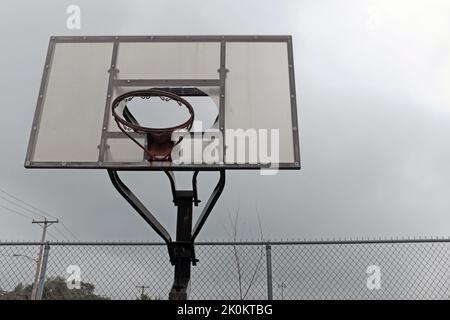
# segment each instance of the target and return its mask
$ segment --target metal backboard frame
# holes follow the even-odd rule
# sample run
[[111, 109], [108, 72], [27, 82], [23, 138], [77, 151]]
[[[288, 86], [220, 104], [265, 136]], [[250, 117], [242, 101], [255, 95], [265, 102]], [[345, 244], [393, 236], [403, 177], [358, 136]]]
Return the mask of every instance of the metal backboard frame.
[[[279, 163], [276, 169], [300, 169], [300, 157], [296, 94], [292, 40], [292, 36], [276, 36], [58, 36], [50, 38], [48, 50], [40, 88], [27, 151], [25, 163], [25, 168], [71, 168], [94, 169], [139, 170], [169, 170], [173, 171], [188, 170], [210, 170], [233, 169], [258, 169], [269, 168], [271, 165], [251, 164], [215, 164], [211, 165], [199, 164], [182, 164], [174, 166], [170, 163], [161, 162], [151, 163], [144, 161], [140, 163], [132, 163], [126, 162], [113, 164], [102, 161], [107, 147], [106, 143], [107, 138], [119, 134], [116, 132], [107, 132], [108, 117], [114, 86], [121, 86], [133, 87], [157, 85], [180, 86], [186, 85], [204, 86], [214, 86], [219, 87], [220, 93], [219, 118], [219, 128], [222, 132], [225, 127], [225, 80], [227, 71], [226, 64], [226, 43], [237, 42], [279, 42], [286, 43], [288, 56], [290, 101], [291, 105], [292, 130], [294, 163]], [[111, 67], [109, 74], [108, 86], [105, 98], [103, 130], [99, 147], [99, 161], [87, 162], [59, 162], [33, 161], [36, 143], [50, 71], [55, 45], [59, 43], [95, 43], [106, 42], [114, 45], [110, 63]], [[220, 68], [218, 69], [219, 79], [186, 79], [182, 80], [172, 79], [148, 80], [114, 79], [114, 69], [116, 65], [119, 44], [127, 42], [220, 42]]]

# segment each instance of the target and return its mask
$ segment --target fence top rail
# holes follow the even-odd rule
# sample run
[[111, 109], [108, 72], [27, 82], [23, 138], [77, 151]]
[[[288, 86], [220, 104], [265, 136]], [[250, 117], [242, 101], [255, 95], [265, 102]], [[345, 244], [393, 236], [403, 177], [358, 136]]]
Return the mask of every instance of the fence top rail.
[[[197, 242], [195, 244], [201, 246], [216, 245], [228, 246], [263, 245], [343, 245], [366, 244], [391, 244], [414, 243], [450, 243], [450, 237], [436, 237], [434, 238], [418, 238], [366, 239], [317, 240], [284, 241], [238, 241], [234, 242], [230, 241], [219, 241]], [[79, 241], [75, 242], [57, 241], [40, 242], [36, 241], [0, 241], [0, 246], [35, 245], [45, 245], [45, 244], [57, 246], [165, 246], [166, 244], [162, 242], [149, 242], [127, 241]]]

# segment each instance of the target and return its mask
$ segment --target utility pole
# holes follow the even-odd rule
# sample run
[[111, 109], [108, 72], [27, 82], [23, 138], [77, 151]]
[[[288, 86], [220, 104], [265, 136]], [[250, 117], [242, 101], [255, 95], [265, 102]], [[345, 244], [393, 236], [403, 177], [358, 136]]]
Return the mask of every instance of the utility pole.
[[141, 289], [141, 297], [140, 295], [141, 299], [142, 299], [144, 295], [144, 292], [146, 288], [149, 288], [149, 286], [145, 286], [141, 285], [143, 286], [136, 286], [136, 288]]
[[31, 300], [36, 300], [36, 296], [37, 292], [38, 284], [40, 277], [42, 260], [42, 256], [45, 240], [46, 239], [47, 227], [51, 225], [59, 222], [59, 220], [47, 220], [47, 218], [44, 218], [44, 220], [35, 220], [33, 219], [32, 223], [37, 224], [43, 228], [40, 247], [38, 257], [36, 264], [37, 264], [36, 268], [35, 279], [33, 285], [31, 296]]

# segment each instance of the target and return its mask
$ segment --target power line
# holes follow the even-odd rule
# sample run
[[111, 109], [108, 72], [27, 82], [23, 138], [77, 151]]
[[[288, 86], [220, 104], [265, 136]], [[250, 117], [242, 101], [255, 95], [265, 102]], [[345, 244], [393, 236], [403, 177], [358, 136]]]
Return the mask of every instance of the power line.
[[54, 227], [54, 231], [55, 231], [59, 234], [65, 239], [69, 241], [72, 240], [68, 238], [70, 237], [68, 237], [62, 232], [56, 227], [58, 226], [56, 226]]
[[[15, 196], [11, 194], [0, 188], [0, 192], [4, 193], [5, 194], [19, 202], [28, 206], [36, 211], [41, 213], [42, 214], [37, 213], [35, 214], [42, 217], [49, 216], [53, 218], [57, 218], [46, 212], [36, 207]], [[0, 196], [1, 197], [4, 199], [2, 196]]]
[[[0, 199], [1, 198], [16, 206], [17, 206], [29, 212], [44, 218], [49, 217], [51, 217], [57, 219], [55, 216], [35, 206], [34, 206], [27, 202], [15, 196], [1, 188], [0, 187], [0, 192], [1, 192], [21, 203], [33, 209], [35, 211], [33, 211], [28, 208], [22, 206], [0, 195]], [[78, 237], [62, 222], [60, 222], [61, 226], [75, 239], [78, 241], [80, 241]], [[68, 236], [63, 236], [68, 240], [69, 240]], [[58, 232], [62, 234], [61, 230]]]
[[[46, 218], [46, 216], [43, 216], [34, 212], [27, 208], [21, 205], [20, 205], [9, 199], [0, 195], [0, 198], [26, 211], [27, 212], [31, 213], [34, 215], [40, 216], [44, 218]], [[30, 216], [7, 207], [1, 206], [2, 207], [10, 211], [20, 215], [31, 220], [34, 218]], [[9, 195], [10, 197], [11, 195], [7, 193], [0, 189], [0, 191]], [[67, 236], [64, 235], [65, 238], [68, 239]], [[15, 197], [14, 197], [14, 199], [19, 199]], [[26, 204], [25, 202], [21, 201], [21, 202]]]
[[78, 241], [80, 241], [80, 239], [67, 227], [64, 223], [60, 221], [61, 226], [66, 230], [67, 230], [68, 233], [72, 235], [71, 236], [77, 240]]
[[47, 235], [54, 240], [57, 241], [59, 240], [54, 234], [48, 231], [47, 230]]
[[5, 206], [1, 205], [0, 206], [0, 207], [9, 211], [17, 214], [27, 219], [31, 220], [33, 219], [32, 217], [15, 210]]
[[12, 204], [26, 211], [35, 214], [33, 215], [37, 215], [40, 216], [29, 209], [25, 207], [20, 205], [9, 199], [0, 195], [0, 198], [10, 203], [11, 204]]
[[[15, 210], [8, 207], [6, 207], [2, 205], [0, 205], [0, 207], [7, 210], [11, 212], [19, 215], [22, 217], [27, 219], [28, 220], [33, 220], [33, 217], [27, 215]], [[58, 238], [50, 232], [48, 230], [47, 233], [53, 240], [58, 240]], [[71, 240], [69, 239], [60, 232], [65, 238], [67, 240]]]
[[[33, 220], [33, 217], [30, 216], [25, 214], [18, 211], [2, 205], [0, 205], [0, 208], [2, 208], [7, 210], [13, 213], [17, 214], [22, 217], [27, 219], [28, 220]], [[54, 234], [49, 231], [47, 231], [47, 234], [54, 240], [58, 240], [58, 239]], [[60, 233], [66, 240], [71, 240], [66, 236], [60, 231], [56, 229], [54, 230]]]

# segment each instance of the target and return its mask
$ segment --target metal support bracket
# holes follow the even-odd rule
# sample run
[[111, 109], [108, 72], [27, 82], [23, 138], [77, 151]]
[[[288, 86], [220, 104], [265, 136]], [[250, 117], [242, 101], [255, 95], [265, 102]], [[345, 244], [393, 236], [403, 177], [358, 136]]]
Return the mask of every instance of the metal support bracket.
[[203, 209], [193, 229], [192, 226], [192, 217], [193, 205], [197, 206], [201, 202], [198, 198], [197, 183], [198, 170], [194, 171], [192, 179], [192, 190], [184, 191], [176, 189], [175, 177], [172, 171], [164, 171], [169, 178], [174, 204], [177, 208], [177, 222], [176, 241], [172, 241], [171, 237], [167, 231], [144, 205], [124, 183], [120, 178], [116, 170], [112, 169], [108, 169], [108, 174], [114, 186], [118, 191], [127, 201], [141, 216], [163, 239], [167, 245], [171, 264], [175, 266], [175, 273], [173, 286], [168, 299], [175, 300], [183, 300], [187, 299], [190, 285], [191, 263], [195, 266], [198, 261], [195, 255], [194, 241], [207, 219], [223, 190], [225, 185], [225, 170], [219, 170], [220, 175], [219, 180]]
[[[193, 174], [192, 181], [193, 201], [194, 205], [197, 206], [201, 202], [198, 198], [197, 185], [197, 177], [199, 173], [199, 170], [195, 170]], [[171, 189], [173, 197], [174, 204], [176, 205], [177, 197], [177, 193], [175, 176], [173, 172], [171, 171], [164, 171], [167, 176], [169, 179], [171, 187]]]
[[158, 235], [162, 237], [164, 241], [169, 245], [172, 241], [172, 240], [168, 232], [145, 206], [134, 194], [122, 181], [119, 176], [116, 170], [108, 169], [108, 174], [114, 186], [118, 191], [127, 201], [141, 216], [155, 231]]
[[[225, 186], [225, 170], [219, 170], [220, 175], [219, 180], [217, 184], [204, 207], [193, 229], [192, 234], [191, 241], [194, 242], [204, 224], [220, 196]], [[194, 174], [195, 180], [197, 175]]]

